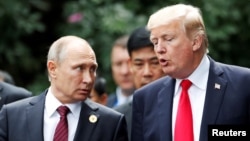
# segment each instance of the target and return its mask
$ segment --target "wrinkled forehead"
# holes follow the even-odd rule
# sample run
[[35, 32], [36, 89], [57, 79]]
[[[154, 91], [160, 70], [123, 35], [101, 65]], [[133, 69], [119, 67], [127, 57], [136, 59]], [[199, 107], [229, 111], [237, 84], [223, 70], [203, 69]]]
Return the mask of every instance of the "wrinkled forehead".
[[67, 48], [66, 46], [65, 55], [68, 56], [74, 57], [74, 55], [78, 55], [79, 53], [79, 55], [88, 57], [93, 59], [96, 60], [96, 58], [95, 53], [91, 47], [85, 44], [78, 44], [75, 42], [76, 43], [68, 44]]
[[62, 52], [62, 58], [76, 57], [80, 55], [80, 56], [84, 56], [88, 58], [90, 58], [94, 60], [96, 60], [96, 58], [94, 50], [92, 48], [85, 40], [73, 39], [74, 40], [70, 40], [64, 44], [65, 48], [64, 52]]

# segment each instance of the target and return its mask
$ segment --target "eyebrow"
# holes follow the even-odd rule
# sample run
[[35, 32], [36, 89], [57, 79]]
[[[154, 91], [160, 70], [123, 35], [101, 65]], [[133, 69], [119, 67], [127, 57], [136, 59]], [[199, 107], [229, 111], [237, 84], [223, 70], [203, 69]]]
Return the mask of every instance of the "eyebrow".
[[[153, 56], [153, 57], [146, 59], [151, 61], [154, 60], [158, 60], [157, 56]], [[145, 59], [138, 58], [136, 58], [132, 60], [136, 61], [143, 61]]]

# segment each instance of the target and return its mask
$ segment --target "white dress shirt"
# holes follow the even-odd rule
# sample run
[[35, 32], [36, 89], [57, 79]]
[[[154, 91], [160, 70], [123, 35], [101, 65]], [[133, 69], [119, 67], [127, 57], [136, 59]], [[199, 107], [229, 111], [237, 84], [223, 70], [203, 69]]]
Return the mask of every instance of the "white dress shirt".
[[114, 106], [118, 106], [128, 102], [131, 101], [133, 96], [132, 97], [132, 93], [130, 96], [124, 96], [126, 95], [122, 94], [122, 91], [120, 87], [117, 87], [116, 91], [117, 99], [117, 104]]
[[[56, 110], [59, 106], [63, 105], [52, 93], [51, 89], [50, 87], [46, 96], [45, 102], [44, 117], [44, 126], [43, 130], [44, 134], [44, 141], [53, 141], [53, 138], [57, 124], [58, 123], [60, 119], [60, 115], [59, 114]], [[79, 103], [70, 104], [66, 104], [66, 105], [70, 110], [70, 111], [67, 116], [68, 121], [68, 125], [69, 131], [68, 141], [73, 141], [75, 134], [77, 126], [79, 119], [81, 108], [81, 102], [77, 102]]]
[[[210, 63], [208, 58], [205, 54], [201, 62], [195, 71], [187, 78], [185, 79], [189, 79], [192, 83], [192, 84], [188, 91], [192, 109], [193, 123], [194, 137], [194, 141], [199, 141], [200, 129], [203, 112], [204, 103], [205, 99], [207, 83], [208, 79], [209, 69]], [[174, 141], [174, 138], [175, 124], [176, 118], [178, 105], [180, 97], [181, 89], [180, 84], [182, 80], [178, 79], [176, 79], [175, 90], [173, 104], [172, 122], [173, 140]]]

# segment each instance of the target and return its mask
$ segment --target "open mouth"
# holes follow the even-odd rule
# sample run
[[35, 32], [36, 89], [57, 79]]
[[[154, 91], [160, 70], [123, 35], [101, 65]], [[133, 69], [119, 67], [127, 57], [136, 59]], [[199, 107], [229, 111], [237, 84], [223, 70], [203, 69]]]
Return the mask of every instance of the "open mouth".
[[159, 61], [162, 67], [163, 66], [167, 66], [168, 62], [166, 59], [159, 59]]

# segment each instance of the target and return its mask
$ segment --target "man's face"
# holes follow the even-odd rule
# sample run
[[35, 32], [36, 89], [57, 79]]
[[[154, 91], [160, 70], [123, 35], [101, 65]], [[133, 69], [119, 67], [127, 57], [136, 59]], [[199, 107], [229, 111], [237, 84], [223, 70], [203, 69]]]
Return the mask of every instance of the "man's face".
[[174, 21], [164, 25], [151, 29], [151, 36], [150, 38], [153, 44], [154, 44], [154, 48], [157, 56], [165, 74], [175, 78], [184, 78], [191, 74], [198, 62], [197, 62], [194, 54], [195, 51], [194, 44], [193, 40], [189, 39], [186, 34], [183, 27], [179, 21]]
[[73, 46], [67, 48], [65, 56], [61, 63], [55, 62], [54, 61], [50, 62], [51, 64], [48, 63], [48, 69], [52, 69], [51, 73], [53, 73], [51, 83], [52, 86], [54, 91], [53, 92], [58, 99], [62, 102], [66, 103], [70, 103], [78, 101], [82, 101], [86, 99], [89, 95], [93, 86], [93, 85], [96, 75], [97, 64], [95, 55], [91, 48], [89, 48], [81, 46]]
[[131, 71], [133, 75], [134, 80], [136, 89], [137, 89], [159, 78], [163, 76], [164, 76], [163, 70], [162, 69], [160, 65], [157, 57], [154, 51], [154, 48], [149, 46], [147, 47], [141, 48], [137, 50], [132, 51], [131, 56], [130, 64], [131, 66]]
[[111, 58], [112, 68], [112, 72], [113, 78], [116, 84], [124, 90], [129, 90], [134, 88], [134, 86], [132, 76], [130, 71], [129, 68], [128, 64], [129, 56], [128, 52], [126, 48], [118, 47], [114, 47], [112, 51]]

